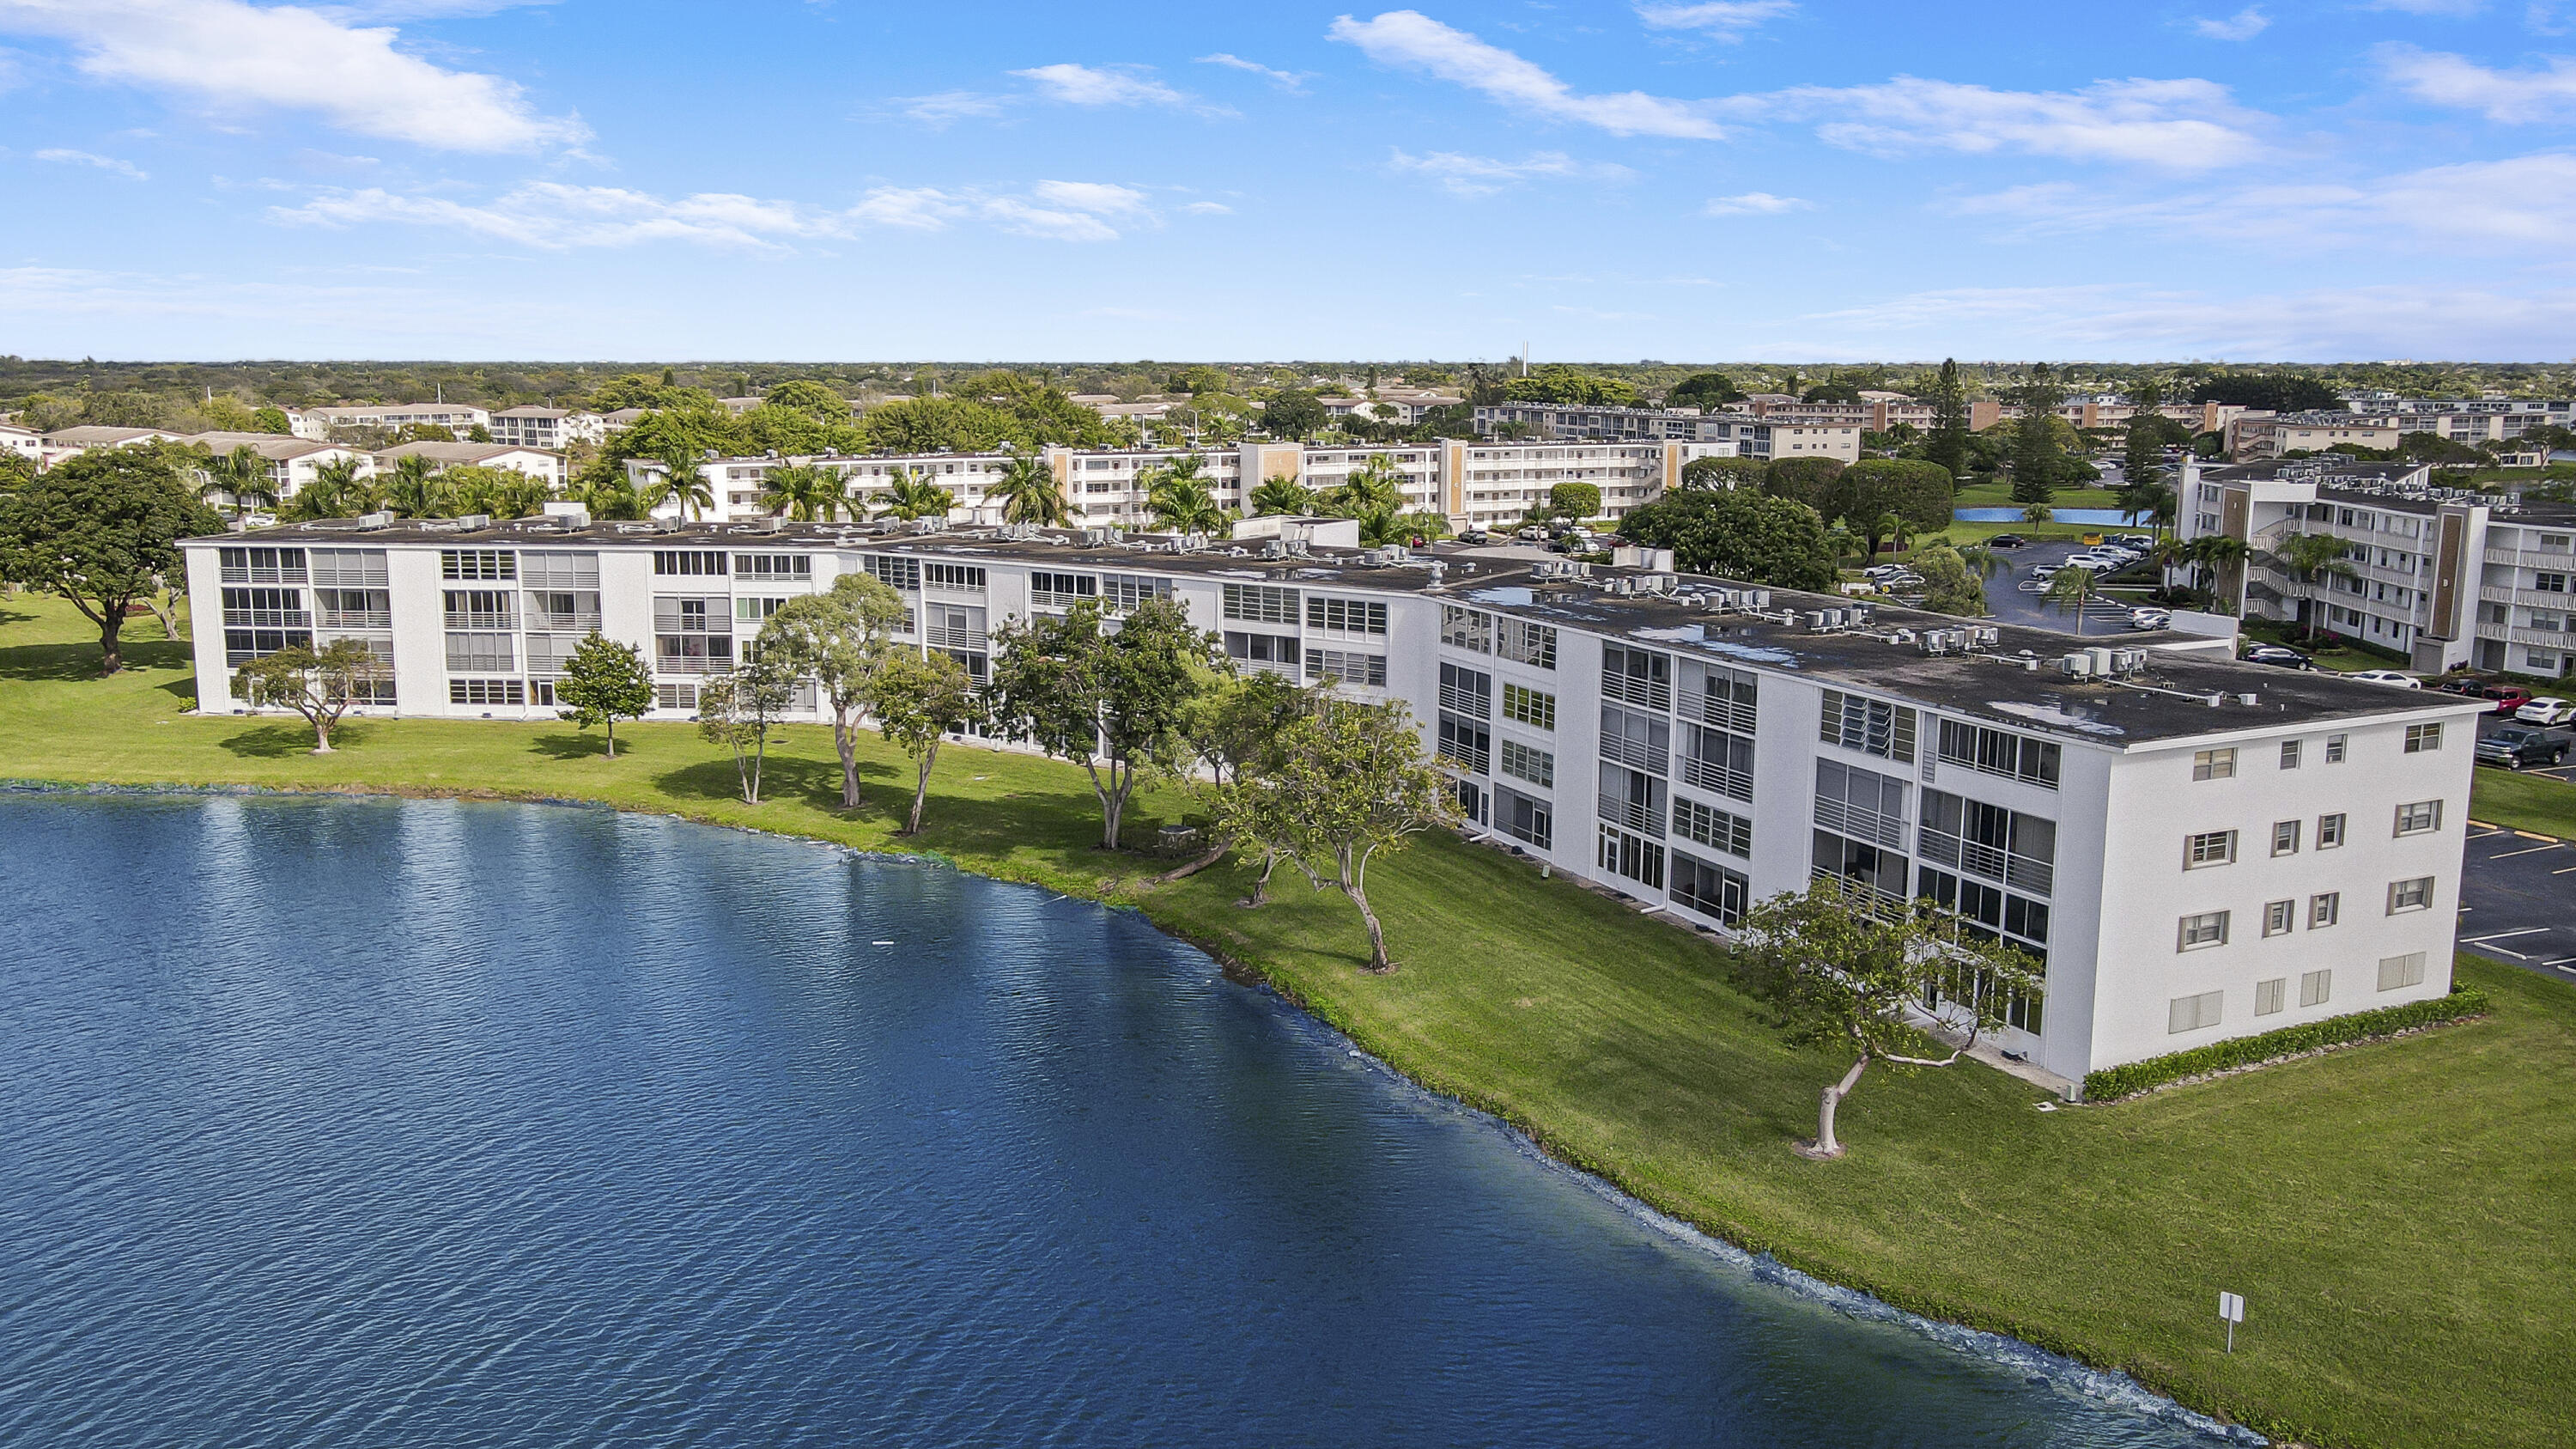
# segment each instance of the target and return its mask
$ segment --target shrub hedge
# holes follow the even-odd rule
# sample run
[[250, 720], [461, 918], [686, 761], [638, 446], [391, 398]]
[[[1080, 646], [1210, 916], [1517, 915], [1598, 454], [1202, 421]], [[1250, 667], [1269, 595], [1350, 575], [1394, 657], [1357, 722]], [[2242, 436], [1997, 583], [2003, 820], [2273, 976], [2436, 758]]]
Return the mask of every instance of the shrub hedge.
[[2446, 997], [2332, 1018], [2209, 1045], [2088, 1073], [2083, 1084], [2085, 1100], [2099, 1103], [2124, 1098], [2176, 1080], [2429, 1025], [2482, 1015], [2490, 1008], [2486, 997], [2477, 988], [2457, 983]]

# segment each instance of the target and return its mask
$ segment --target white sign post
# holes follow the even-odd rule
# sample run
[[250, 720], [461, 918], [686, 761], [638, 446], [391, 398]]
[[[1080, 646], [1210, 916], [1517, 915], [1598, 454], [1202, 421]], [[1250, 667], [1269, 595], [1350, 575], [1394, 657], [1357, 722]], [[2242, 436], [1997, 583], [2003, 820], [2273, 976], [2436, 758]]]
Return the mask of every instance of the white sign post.
[[2234, 1293], [2222, 1291], [2219, 1296], [2219, 1315], [2227, 1325], [2227, 1352], [2232, 1355], [2234, 1328], [2244, 1321], [2245, 1301], [2242, 1296]]

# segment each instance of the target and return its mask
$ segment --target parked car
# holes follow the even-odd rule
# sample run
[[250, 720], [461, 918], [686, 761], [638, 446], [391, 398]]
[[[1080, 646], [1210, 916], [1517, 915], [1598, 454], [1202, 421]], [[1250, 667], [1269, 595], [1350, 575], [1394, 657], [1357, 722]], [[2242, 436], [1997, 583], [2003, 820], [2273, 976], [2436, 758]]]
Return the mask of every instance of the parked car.
[[2511, 717], [2524, 705], [2530, 702], [2534, 697], [2528, 690], [2519, 686], [2505, 685], [2487, 685], [2478, 692], [2480, 696], [2494, 702], [2492, 713]]
[[1482, 529], [1471, 529], [1459, 535], [1459, 542], [1474, 546], [1483, 546], [1491, 541], [1489, 533]]
[[2556, 766], [2564, 762], [2568, 749], [2567, 741], [2554, 738], [2539, 730], [2509, 726], [2488, 732], [2476, 741], [2473, 753], [2477, 763], [2498, 765], [2510, 769]]
[[2441, 678], [2434, 682], [2433, 687], [2440, 691], [2476, 697], [2487, 687], [2485, 681], [2475, 676], [2465, 675], [2454, 675]]
[[2576, 720], [2576, 703], [2562, 697], [2538, 697], [2518, 707], [2513, 716], [2517, 722], [2547, 727], [2566, 724]]
[[2140, 630], [2161, 630], [2171, 625], [2171, 612], [2162, 608], [2140, 607], [2131, 609], [2128, 619], [2129, 627]]
[[1995, 535], [1986, 542], [1989, 548], [2000, 550], [2018, 549], [2027, 545], [2028, 540], [2019, 534], [2004, 533]]
[[2134, 534], [2116, 535], [2112, 541], [2135, 550], [2149, 550], [2155, 547], [2158, 541], [2152, 535]]
[[2422, 688], [2421, 681], [2413, 676], [2394, 670], [2374, 669], [2355, 672], [2347, 676], [2356, 680], [2395, 687], [2414, 689]]
[[2299, 670], [2309, 670], [2315, 667], [2310, 656], [2286, 646], [2267, 644], [2256, 644], [2245, 649], [2242, 658], [2248, 662]]

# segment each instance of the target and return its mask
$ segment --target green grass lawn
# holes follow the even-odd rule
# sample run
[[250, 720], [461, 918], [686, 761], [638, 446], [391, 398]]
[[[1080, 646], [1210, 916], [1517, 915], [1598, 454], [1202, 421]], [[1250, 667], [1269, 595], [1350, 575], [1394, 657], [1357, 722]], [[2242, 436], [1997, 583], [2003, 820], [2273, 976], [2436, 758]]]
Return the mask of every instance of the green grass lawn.
[[[1400, 972], [1365, 975], [1365, 938], [1347, 904], [1291, 878], [1268, 909], [1238, 909], [1249, 872], [1224, 866], [1172, 888], [1141, 888], [1156, 863], [1094, 851], [1093, 803], [1078, 771], [1049, 761], [952, 746], [943, 758], [922, 838], [896, 841], [904, 763], [879, 744], [865, 753], [869, 804], [841, 815], [828, 736], [816, 726], [789, 729], [771, 764], [772, 799], [756, 808], [732, 800], [732, 765], [683, 725], [628, 728], [634, 751], [611, 762], [569, 725], [423, 721], [359, 723], [326, 758], [289, 722], [182, 714], [194, 692], [182, 646], [149, 641], [128, 650], [141, 666], [107, 681], [57, 605], [0, 600], [0, 775], [63, 781], [242, 783], [580, 798], [875, 847], [934, 851], [972, 869], [1132, 901], [1159, 923], [1257, 971], [1415, 1079], [1495, 1111], [1652, 1204], [1798, 1266], [1924, 1312], [2002, 1330], [2136, 1375], [2185, 1402], [2328, 1446], [2560, 1445], [2576, 1377], [2576, 989], [2463, 958], [2459, 969], [2495, 998], [2492, 1018], [2113, 1106], [2039, 1112], [2039, 1091], [1984, 1068], [1871, 1074], [1841, 1115], [1850, 1158], [1813, 1164], [1787, 1151], [1844, 1061], [1778, 1045], [1707, 942], [1479, 846], [1430, 839], [1371, 872]], [[2227, 1288], [2251, 1303], [2234, 1357], [2224, 1354], [2214, 1301]], [[1167, 790], [1139, 813], [1171, 817], [1188, 806]]]
[[2478, 819], [2516, 829], [2576, 840], [2576, 784], [2493, 767], [2482, 767], [2478, 770], [2471, 810]]
[[[1954, 507], [1961, 508], [2020, 506], [2010, 496], [2010, 483], [1999, 481], [1960, 487], [1954, 492]], [[2058, 489], [2052, 500], [2052, 508], [2117, 508], [2117, 493], [2107, 488]]]

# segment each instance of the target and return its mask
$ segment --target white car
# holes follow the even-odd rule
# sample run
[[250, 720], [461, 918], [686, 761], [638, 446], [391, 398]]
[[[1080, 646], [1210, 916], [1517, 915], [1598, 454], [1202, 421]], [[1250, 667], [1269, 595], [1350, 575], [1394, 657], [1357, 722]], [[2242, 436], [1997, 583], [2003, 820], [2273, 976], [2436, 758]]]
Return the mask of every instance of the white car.
[[2518, 707], [2513, 717], [2520, 723], [2550, 726], [2566, 724], [2576, 720], [2576, 703], [2561, 697], [2538, 697]]
[[2170, 611], [2158, 608], [2142, 607], [2130, 610], [2128, 621], [2130, 628], [2141, 630], [2159, 630], [2169, 627], [2171, 623]]
[[2353, 672], [2348, 677], [2360, 681], [2408, 689], [2421, 689], [2421, 682], [2413, 676], [2398, 671], [2382, 669]]

